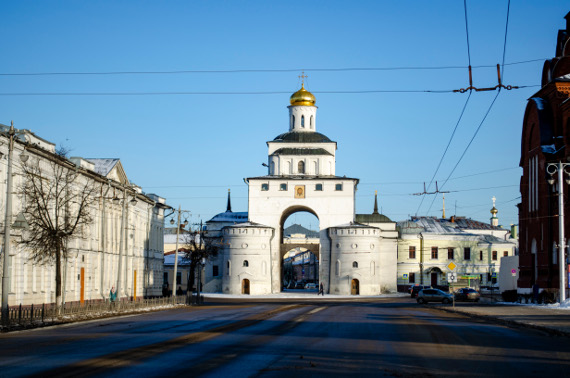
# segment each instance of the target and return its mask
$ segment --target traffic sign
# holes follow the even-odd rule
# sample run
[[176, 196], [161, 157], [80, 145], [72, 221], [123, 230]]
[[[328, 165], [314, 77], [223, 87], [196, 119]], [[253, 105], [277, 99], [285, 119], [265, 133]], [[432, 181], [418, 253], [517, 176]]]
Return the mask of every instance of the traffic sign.
[[457, 282], [457, 274], [452, 272], [447, 274], [448, 282]]
[[408, 274], [403, 274], [403, 279], [408, 279]]
[[456, 269], [455, 268], [458, 266], [453, 262], [450, 262], [447, 266], [448, 269], [452, 271]]
[[512, 276], [516, 276], [517, 272], [517, 270], [516, 269], [512, 269], [511, 272]]

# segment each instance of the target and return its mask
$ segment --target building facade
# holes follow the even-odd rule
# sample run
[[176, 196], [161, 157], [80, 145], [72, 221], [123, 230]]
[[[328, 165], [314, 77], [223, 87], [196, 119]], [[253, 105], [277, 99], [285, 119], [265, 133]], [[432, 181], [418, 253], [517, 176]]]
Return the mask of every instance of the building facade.
[[[223, 250], [219, 258], [209, 264], [219, 267], [220, 276], [215, 278], [210, 288], [224, 293], [237, 294], [264, 294], [281, 292], [283, 285], [283, 256], [297, 246], [318, 256], [319, 268], [318, 277], [327, 293], [338, 294], [361, 294], [372, 295], [396, 290], [397, 233], [394, 222], [378, 213], [359, 218], [355, 213], [355, 195], [359, 179], [336, 175], [335, 158], [337, 143], [316, 130], [317, 112], [315, 97], [303, 87], [291, 96], [288, 119], [288, 131], [267, 142], [268, 150], [267, 176], [245, 178], [248, 188], [248, 213], [233, 213], [229, 211], [219, 214], [207, 223], [208, 232], [218, 233]], [[309, 212], [319, 219], [319, 243], [289, 243], [284, 236], [283, 228], [287, 218], [297, 212]]]
[[[23, 197], [17, 194], [17, 189], [23, 182], [22, 162], [24, 155], [28, 164], [35, 164], [43, 170], [51, 163], [76, 172], [80, 181], [89, 181], [97, 188], [96, 195], [89, 210], [93, 221], [67, 244], [68, 257], [62, 264], [62, 294], [64, 302], [83, 302], [93, 300], [108, 300], [111, 287], [117, 287], [119, 278], [119, 267], [121, 267], [119, 298], [136, 298], [161, 295], [163, 270], [163, 238], [165, 199], [153, 194], [144, 194], [140, 188], [130, 183], [119, 159], [88, 159], [77, 157], [67, 158], [57, 154], [54, 144], [39, 137], [27, 130], [15, 130], [13, 168], [12, 223], [26, 221], [21, 212]], [[9, 289], [8, 302], [10, 306], [49, 303], [55, 303], [55, 263], [40, 264], [31, 259], [31, 252], [19, 243], [29, 236], [26, 229], [12, 227], [10, 235], [10, 253], [7, 257]], [[7, 126], [0, 124], [0, 152], [3, 165], [7, 163], [8, 150]], [[0, 180], [0, 210], [5, 213], [7, 196], [6, 180]], [[2, 225], [2, 243], [4, 238], [4, 229]]]
[[[398, 222], [400, 237], [398, 241], [398, 287], [402, 291], [412, 285], [448, 286], [447, 273], [454, 272], [460, 277], [469, 277], [478, 279], [481, 285], [490, 286], [497, 285], [502, 258], [516, 255], [517, 249], [517, 240], [511, 237], [511, 232], [498, 226], [497, 211], [494, 206], [491, 212], [493, 216], [489, 224], [462, 217], [452, 217], [448, 219], [431, 217], [412, 217], [409, 221]], [[448, 267], [449, 263], [453, 263], [453, 270]]]
[[564, 246], [565, 258], [559, 259], [559, 225], [560, 217], [558, 205], [560, 188], [564, 192], [562, 200], [564, 213], [569, 215], [568, 194], [570, 188], [565, 181], [568, 177], [568, 167], [561, 183], [556, 176], [551, 174], [553, 170], [548, 171], [547, 166], [552, 163], [568, 163], [570, 159], [570, 100], [570, 41], [570, 13], [565, 16], [567, 28], [558, 31], [555, 53], [555, 57], [544, 62], [542, 73], [541, 89], [528, 100], [523, 120], [520, 167], [524, 170], [520, 181], [521, 201], [519, 205], [520, 246], [518, 289], [521, 293], [531, 293], [535, 285], [540, 289], [556, 292], [560, 291], [560, 264], [567, 275], [568, 254], [567, 239], [570, 229], [566, 220], [563, 225], [565, 236]]

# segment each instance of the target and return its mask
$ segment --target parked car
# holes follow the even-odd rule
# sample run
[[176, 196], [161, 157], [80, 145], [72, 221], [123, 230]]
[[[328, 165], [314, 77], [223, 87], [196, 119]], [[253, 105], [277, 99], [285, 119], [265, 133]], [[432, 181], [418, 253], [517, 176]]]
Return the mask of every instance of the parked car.
[[431, 289], [427, 288], [422, 290], [418, 294], [417, 303], [437, 302], [441, 302], [445, 304], [452, 302], [453, 298], [452, 294], [446, 293], [441, 290], [437, 289]]
[[476, 302], [479, 301], [480, 297], [480, 293], [475, 290], [471, 288], [461, 288], [455, 292], [455, 300], [458, 301], [472, 301]]
[[415, 286], [410, 286], [409, 291], [411, 298], [413, 298], [417, 297], [419, 292], [425, 288], [430, 288], [430, 286], [418, 285], [413, 285]]
[[294, 289], [303, 289], [304, 287], [304, 283], [302, 282], [297, 282], [294, 287]]
[[305, 289], [311, 289], [316, 290], [317, 288], [317, 284], [315, 283], [308, 283], [305, 285]]

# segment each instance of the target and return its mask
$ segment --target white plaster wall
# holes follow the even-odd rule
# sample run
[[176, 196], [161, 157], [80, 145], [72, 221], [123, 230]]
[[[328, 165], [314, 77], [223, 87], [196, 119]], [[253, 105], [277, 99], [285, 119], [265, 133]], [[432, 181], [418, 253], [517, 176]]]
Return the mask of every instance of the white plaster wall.
[[[312, 210], [319, 219], [319, 226], [321, 231], [325, 230], [330, 227], [345, 224], [354, 221], [354, 200], [356, 180], [339, 178], [338, 179], [317, 181], [317, 180], [267, 180], [255, 178], [249, 180], [249, 221], [276, 228], [276, 234], [271, 244], [272, 255], [271, 260], [271, 270], [274, 277], [280, 277], [281, 262], [279, 249], [280, 245], [280, 228], [283, 214], [291, 209], [306, 210]], [[321, 263], [319, 269], [321, 279], [329, 275], [325, 272], [328, 267], [328, 248], [329, 242], [326, 233], [321, 232], [321, 244], [319, 260]], [[296, 185], [305, 185], [305, 198], [294, 198], [294, 190]], [[281, 291], [279, 279], [274, 279], [272, 285], [272, 292], [277, 293]], [[279, 183], [286, 183], [288, 190], [283, 192], [279, 190]], [[261, 183], [269, 183], [269, 191], [261, 191]], [[323, 191], [315, 191], [316, 182], [323, 184]], [[336, 191], [335, 186], [338, 182], [343, 185], [343, 191]]]
[[[303, 132], [308, 131], [316, 131], [316, 116], [317, 106], [288, 106], [289, 112], [289, 122], [290, 126], [288, 130], [293, 131]], [[301, 119], [303, 115], [305, 118], [305, 123], [303, 128], [301, 125]], [[312, 126], [310, 122], [312, 115], [313, 121]], [[294, 117], [294, 124], [293, 121], [293, 115]]]
[[[247, 278], [250, 282], [250, 295], [259, 295], [271, 293], [272, 284], [271, 269], [271, 238], [273, 234], [272, 229], [265, 227], [240, 227], [237, 225], [228, 227], [223, 229], [224, 239], [225, 245], [223, 251], [223, 265], [222, 292], [228, 294], [241, 294], [242, 286], [242, 281]], [[279, 285], [279, 276], [274, 276], [273, 280]], [[244, 260], [248, 260], [248, 267], [243, 264]]]

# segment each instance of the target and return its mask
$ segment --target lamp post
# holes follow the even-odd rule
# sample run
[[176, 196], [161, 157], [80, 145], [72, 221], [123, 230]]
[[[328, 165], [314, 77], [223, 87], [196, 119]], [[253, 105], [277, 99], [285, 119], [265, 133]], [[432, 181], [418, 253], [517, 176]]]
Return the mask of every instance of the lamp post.
[[[123, 277], [122, 276], [122, 262], [125, 248], [126, 244], [126, 227], [127, 227], [125, 218], [126, 214], [126, 207], [127, 193], [126, 186], [123, 186], [123, 196], [122, 203], [121, 220], [121, 224], [119, 250], [118, 272], [117, 285], [116, 294], [117, 292], [117, 298], [120, 302]], [[133, 199], [129, 202], [134, 206], [137, 202], [135, 196], [133, 194]], [[115, 196], [113, 199], [114, 202], [118, 203], [122, 200]]]
[[[566, 299], [565, 274], [565, 247], [564, 224], [564, 209], [563, 192], [564, 182], [570, 183], [570, 173], [566, 170], [570, 165], [570, 163], [563, 163], [559, 161], [558, 163], [548, 163], [546, 169], [547, 173], [551, 176], [547, 180], [550, 185], [554, 185], [555, 181], [554, 175], [557, 174], [558, 184], [558, 197], [559, 231], [559, 241], [558, 245], [559, 259], [559, 271], [560, 293], [560, 304]], [[563, 173], [566, 173], [566, 179], [564, 180]]]
[[[177, 276], [178, 260], [179, 238], [180, 231], [181, 225], [181, 214], [190, 215], [190, 212], [186, 210], [181, 210], [181, 206], [179, 204], [177, 219], [177, 223], [176, 242], [174, 266], [172, 285], [172, 293], [173, 291], [172, 300], [175, 304], [176, 292]], [[188, 225], [188, 221], [189, 220], [185, 219], [183, 224], [184, 226]], [[174, 219], [171, 219], [170, 222], [171, 225], [175, 223]]]
[[[4, 226], [3, 270], [2, 283], [2, 322], [7, 325], [8, 321], [9, 311], [8, 301], [9, 297], [10, 275], [10, 270], [8, 266], [8, 262], [10, 251], [10, 242], [12, 210], [12, 191], [13, 187], [12, 166], [12, 159], [16, 134], [12, 120], [8, 133], [8, 147], [7, 168], [6, 191], [6, 200]], [[25, 163], [29, 156], [22, 153], [20, 156], [20, 160]], [[21, 227], [13, 227], [16, 228], [23, 228]]]

